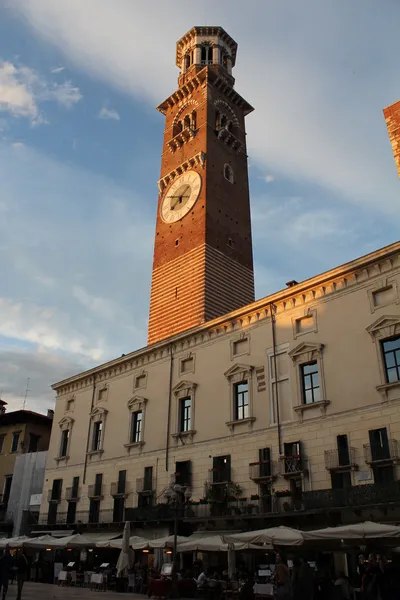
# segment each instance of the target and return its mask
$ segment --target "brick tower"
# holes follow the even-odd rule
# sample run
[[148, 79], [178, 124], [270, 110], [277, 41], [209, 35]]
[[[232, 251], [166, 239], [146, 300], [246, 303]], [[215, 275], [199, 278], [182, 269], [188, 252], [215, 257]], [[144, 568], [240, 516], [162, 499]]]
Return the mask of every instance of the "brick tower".
[[254, 284], [245, 124], [245, 116], [254, 109], [235, 91], [232, 70], [236, 61], [237, 43], [220, 27], [205, 26], [193, 28], [177, 42], [176, 63], [180, 70], [178, 89], [157, 108], [166, 117], [158, 201], [148, 336], [148, 342], [152, 343], [186, 330], [252, 302], [254, 298]]
[[391, 143], [399, 177], [400, 177], [400, 100], [398, 102], [384, 109], [384, 115], [386, 123], [388, 129], [389, 137]]

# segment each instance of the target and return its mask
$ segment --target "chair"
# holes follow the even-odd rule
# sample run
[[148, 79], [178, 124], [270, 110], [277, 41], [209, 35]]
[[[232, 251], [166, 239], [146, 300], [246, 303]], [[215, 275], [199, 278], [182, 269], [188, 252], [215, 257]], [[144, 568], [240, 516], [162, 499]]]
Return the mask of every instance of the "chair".
[[129, 574], [128, 577], [128, 586], [127, 590], [128, 592], [130, 588], [134, 593], [135, 585], [135, 575], [133, 574]]

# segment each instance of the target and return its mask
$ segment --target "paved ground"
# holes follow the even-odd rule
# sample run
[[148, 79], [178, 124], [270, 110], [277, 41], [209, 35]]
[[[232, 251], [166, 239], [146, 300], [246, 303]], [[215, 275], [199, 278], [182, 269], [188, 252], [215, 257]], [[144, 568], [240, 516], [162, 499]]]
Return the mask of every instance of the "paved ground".
[[[130, 594], [123, 594], [112, 592], [91, 591], [87, 588], [59, 587], [55, 585], [51, 585], [28, 582], [24, 585], [22, 596], [22, 600], [69, 600], [73, 599], [80, 600], [121, 600], [124, 598], [135, 600], [147, 600], [146, 596], [129, 593]], [[16, 600], [17, 586], [14, 584], [9, 586], [8, 592], [6, 600]]]

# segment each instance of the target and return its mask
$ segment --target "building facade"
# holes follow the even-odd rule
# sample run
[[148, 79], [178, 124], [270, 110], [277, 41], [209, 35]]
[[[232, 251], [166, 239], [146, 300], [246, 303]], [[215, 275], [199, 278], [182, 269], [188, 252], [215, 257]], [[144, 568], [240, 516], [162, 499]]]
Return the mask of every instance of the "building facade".
[[2, 412], [0, 416], [0, 491], [0, 529], [5, 532], [11, 532], [14, 526], [13, 517], [8, 509], [14, 474], [16, 459], [30, 452], [36, 454], [47, 450], [49, 446], [51, 430], [53, 421], [53, 411], [50, 411], [45, 415], [27, 410], [21, 410], [9, 412], [5, 412], [5, 403], [2, 401]]
[[[101, 527], [121, 528], [123, 520], [130, 520], [137, 533], [149, 528], [153, 532], [168, 529], [179, 507], [182, 530], [246, 528], [283, 523], [305, 527], [351, 521], [357, 518], [393, 519], [400, 506], [400, 410], [400, 242], [300, 283], [291, 281], [286, 289], [254, 302], [244, 117], [252, 109], [234, 90], [231, 70], [236, 58], [236, 43], [219, 27], [194, 28], [178, 42], [179, 89], [158, 108], [166, 117], [156, 234], [148, 346], [53, 385], [57, 395], [54, 424], [47, 462], [40, 527], [84, 530]], [[174, 483], [186, 491], [179, 506], [172, 505], [165, 492]]]
[[400, 178], [400, 100], [398, 102], [384, 109], [384, 115], [388, 131], [390, 142], [392, 146], [394, 156], [398, 174]]

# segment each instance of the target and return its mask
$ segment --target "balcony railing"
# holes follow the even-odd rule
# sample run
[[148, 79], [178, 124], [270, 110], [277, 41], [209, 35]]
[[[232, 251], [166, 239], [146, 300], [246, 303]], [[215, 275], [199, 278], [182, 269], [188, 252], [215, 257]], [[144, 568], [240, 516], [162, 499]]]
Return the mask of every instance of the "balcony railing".
[[231, 474], [231, 470], [227, 468], [213, 468], [209, 470], [209, 476], [208, 483], [211, 485], [227, 484], [232, 481]]
[[110, 495], [114, 497], [123, 497], [128, 495], [128, 486], [126, 482], [123, 486], [118, 483], [120, 482], [112, 482], [110, 488]]
[[189, 472], [185, 473], [181, 472], [176, 472], [171, 475], [170, 481], [170, 485], [174, 485], [175, 484], [180, 485], [183, 487], [191, 487], [192, 483], [192, 474]]
[[142, 494], [146, 494], [150, 495], [154, 493], [155, 487], [155, 482], [154, 478], [137, 478], [136, 481], [136, 492]]
[[277, 476], [277, 464], [272, 461], [260, 461], [258, 462], [253, 462], [249, 464], [249, 478], [255, 481], [271, 480]]
[[394, 439], [390, 439], [387, 446], [384, 446], [372, 444], [364, 444], [364, 450], [365, 462], [368, 464], [388, 463], [396, 461], [400, 459], [399, 450], [399, 445], [398, 441]]
[[282, 456], [280, 462], [280, 471], [282, 475], [287, 477], [294, 476], [302, 475], [306, 470], [306, 460], [300, 455], [294, 455], [292, 456]]
[[57, 492], [51, 489], [49, 490], [48, 491], [48, 502], [57, 503], [59, 503], [61, 500], [61, 493], [57, 491]]
[[400, 482], [396, 481], [386, 485], [376, 484], [368, 484], [355, 486], [344, 489], [329, 489], [304, 492], [302, 497], [305, 510], [347, 507], [354, 507], [367, 506], [392, 502], [400, 502]]
[[355, 469], [358, 465], [357, 466], [356, 453], [356, 449], [350, 446], [347, 453], [343, 453], [338, 451], [337, 449], [333, 450], [328, 450], [324, 452], [325, 468], [330, 471], [334, 470], [338, 470], [347, 468], [351, 468]]
[[79, 500], [80, 494], [80, 488], [68, 487], [67, 489], [66, 487], [66, 492], [65, 499], [70, 502], [77, 501]]
[[88, 498], [93, 499], [100, 499], [102, 496], [102, 486], [99, 486], [95, 484], [92, 484], [88, 486]]

